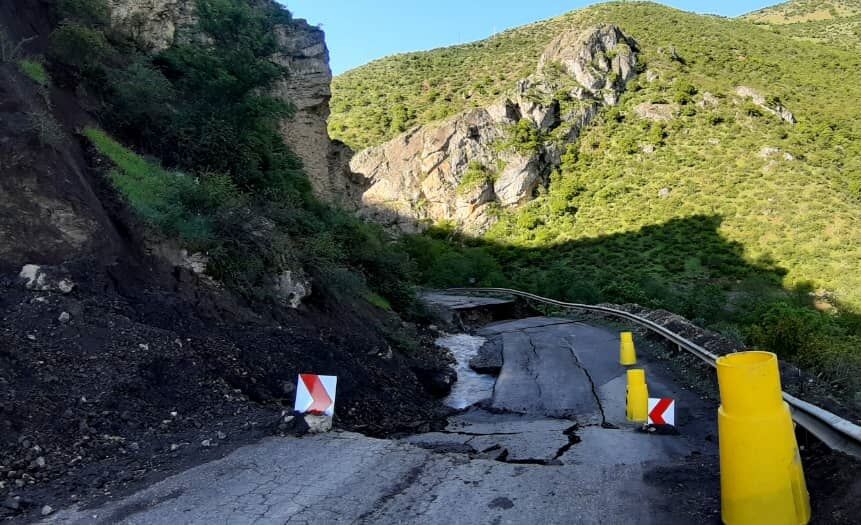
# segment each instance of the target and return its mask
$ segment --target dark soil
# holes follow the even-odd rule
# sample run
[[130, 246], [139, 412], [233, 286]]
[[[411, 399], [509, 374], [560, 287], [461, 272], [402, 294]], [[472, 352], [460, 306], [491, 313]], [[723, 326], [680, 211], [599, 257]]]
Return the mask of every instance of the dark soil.
[[[162, 274], [120, 264], [101, 269], [91, 261], [68, 268], [79, 286], [70, 294], [27, 291], [12, 274], [0, 277], [0, 518], [33, 517], [46, 503], [56, 509], [76, 500], [85, 503], [135, 488], [182, 468], [221, 455], [239, 445], [276, 432], [282, 410], [292, 409], [297, 373], [312, 372], [339, 376], [335, 426], [374, 435], [430, 429], [441, 423], [444, 411], [412, 370], [444, 370], [448, 361], [435, 350], [420, 350], [410, 357], [393, 352], [381, 334], [381, 324], [401, 322], [367, 307], [338, 305], [320, 294], [300, 311], [275, 311], [259, 316], [226, 296], [208, 289], [187, 273]], [[71, 317], [67, 323], [58, 320], [64, 311]]]

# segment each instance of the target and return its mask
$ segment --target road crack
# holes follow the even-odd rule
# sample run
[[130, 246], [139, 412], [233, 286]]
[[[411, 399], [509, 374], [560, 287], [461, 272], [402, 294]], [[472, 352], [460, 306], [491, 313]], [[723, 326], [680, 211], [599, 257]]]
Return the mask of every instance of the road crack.
[[552, 323], [531, 326], [509, 330], [497, 331], [492, 332], [494, 335], [501, 334], [522, 332], [524, 333], [528, 330], [530, 330], [547, 327], [557, 326], [569, 324], [574, 324], [581, 323], [581, 321], [570, 320], [572, 321], [563, 321]]
[[602, 403], [597, 391], [595, 383], [589, 371], [582, 363], [575, 350], [573, 342], [569, 340], [568, 344], [570, 352], [574, 360], [575, 365], [583, 371], [589, 382], [591, 391], [601, 415], [601, 423], [602, 427], [607, 425], [606, 417]]
[[528, 327], [523, 329], [519, 330], [527, 339], [529, 345], [535, 358], [528, 364], [528, 369], [534, 380], [538, 393], [537, 399], [542, 400], [543, 398], [543, 394], [542, 387], [538, 379], [538, 375], [535, 370], [535, 365], [539, 358], [538, 350], [530, 334], [525, 331], [529, 329]]

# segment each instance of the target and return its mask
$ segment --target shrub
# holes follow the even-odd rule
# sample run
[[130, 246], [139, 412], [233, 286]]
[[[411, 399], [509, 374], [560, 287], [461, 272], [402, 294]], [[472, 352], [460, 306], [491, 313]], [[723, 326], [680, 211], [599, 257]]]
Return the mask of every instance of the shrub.
[[798, 307], [783, 303], [777, 303], [766, 307], [757, 317], [757, 321], [748, 329], [748, 337], [751, 343], [765, 350], [775, 352], [786, 358], [791, 358], [803, 351], [811, 349], [821, 341], [826, 324], [822, 314], [807, 308]]
[[32, 80], [43, 87], [49, 87], [51, 83], [51, 79], [49, 74], [42, 63], [36, 60], [30, 59], [23, 59], [18, 62], [19, 67], [23, 73], [27, 75]]
[[464, 194], [475, 189], [483, 186], [488, 183], [492, 183], [496, 178], [496, 174], [487, 169], [484, 165], [477, 161], [471, 161], [461, 178], [457, 190], [457, 194]]
[[110, 10], [106, 0], [60, 0], [58, 4], [58, 13], [62, 19], [86, 26], [107, 26], [110, 21]]
[[521, 119], [510, 129], [508, 138], [503, 145], [503, 149], [512, 149], [518, 153], [525, 156], [531, 156], [539, 154], [544, 144], [545, 136], [537, 126], [529, 119]]
[[101, 66], [102, 63], [111, 51], [111, 47], [102, 31], [74, 23], [64, 23], [51, 34], [49, 46], [49, 57], [66, 66], [76, 68], [85, 72]]
[[177, 94], [169, 80], [158, 70], [143, 60], [139, 60], [124, 68], [115, 70], [108, 75], [109, 83], [113, 92], [111, 113], [113, 125], [120, 131], [130, 133], [134, 132], [139, 133], [142, 140], [148, 142], [158, 142], [157, 136], [168, 126], [173, 115]]

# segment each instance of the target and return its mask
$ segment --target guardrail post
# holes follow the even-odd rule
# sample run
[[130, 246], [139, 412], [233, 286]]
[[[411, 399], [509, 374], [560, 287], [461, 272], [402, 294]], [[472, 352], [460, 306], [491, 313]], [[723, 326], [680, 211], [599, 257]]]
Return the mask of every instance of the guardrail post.
[[727, 525], [767, 524], [803, 525], [810, 521], [810, 505], [792, 420], [788, 405], [783, 401], [776, 354], [767, 352], [752, 351], [729, 354], [716, 360], [721, 401], [718, 413], [722, 507], [722, 519]]

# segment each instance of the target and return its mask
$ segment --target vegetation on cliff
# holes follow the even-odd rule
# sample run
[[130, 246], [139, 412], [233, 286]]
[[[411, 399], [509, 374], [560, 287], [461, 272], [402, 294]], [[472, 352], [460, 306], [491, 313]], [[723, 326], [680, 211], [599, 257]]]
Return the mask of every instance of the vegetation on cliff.
[[272, 295], [272, 280], [283, 272], [304, 269], [318, 285], [344, 297], [377, 297], [369, 288], [401, 309], [412, 304], [410, 265], [405, 256], [390, 250], [388, 237], [380, 229], [320, 204], [313, 197], [299, 159], [284, 142], [278, 124], [292, 113], [289, 103], [266, 93], [288, 72], [270, 59], [277, 50], [274, 26], [291, 23], [290, 13], [269, 3], [256, 6], [241, 0], [197, 0], [199, 38], [184, 40], [154, 55], [128, 36], [108, 29], [106, 0], [63, 0], [57, 5], [61, 23], [52, 36], [48, 57], [58, 80], [66, 86], [82, 88], [96, 101], [102, 126], [115, 137], [92, 127], [83, 133], [115, 167], [109, 177], [141, 219], [157, 234], [178, 239], [185, 248], [208, 254], [208, 273], [246, 296], [264, 299]]

